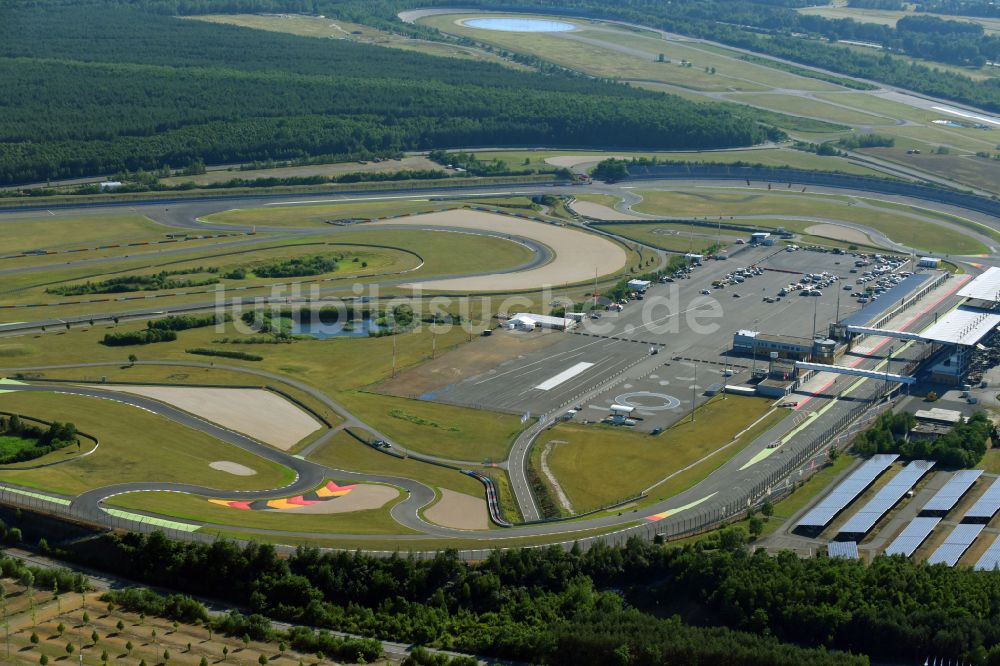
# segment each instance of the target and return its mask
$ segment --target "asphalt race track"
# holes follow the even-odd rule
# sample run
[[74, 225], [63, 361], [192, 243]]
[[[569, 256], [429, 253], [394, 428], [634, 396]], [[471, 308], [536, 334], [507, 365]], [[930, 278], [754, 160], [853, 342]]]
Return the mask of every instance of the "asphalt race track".
[[[801, 419], [785, 419], [692, 488], [638, 510], [586, 519], [518, 525], [507, 529], [473, 532], [430, 525], [418, 512], [436, 499], [433, 489], [416, 480], [335, 470], [290, 455], [150, 398], [67, 384], [4, 385], [4, 390], [51, 391], [113, 399], [145, 409], [294, 470], [298, 477], [286, 488], [238, 494], [243, 499], [267, 499], [311, 491], [327, 477], [359, 482], [387, 483], [405, 489], [407, 497], [392, 509], [393, 519], [419, 535], [322, 535], [327, 541], [341, 541], [349, 548], [352, 540], [385, 541], [387, 550], [405, 549], [406, 540], [434, 538], [477, 539], [484, 549], [499, 547], [512, 538], [546, 536], [550, 542], [568, 543], [593, 539], [620, 540], [632, 534], [650, 538], [656, 534], [679, 535], [706, 516], [725, 517], [746, 509], [747, 503], [777, 489], [826, 455], [807, 434], [850, 427], [847, 417], [866, 405], [875, 406], [882, 389], [881, 382], [841, 376], [808, 400], [809, 429], [799, 434]], [[529, 368], [512, 366], [511, 370], [526, 375], [531, 388], [580, 361], [591, 361], [586, 350], [599, 350], [608, 365], [592, 376], [594, 381], [548, 395], [541, 424], [521, 434], [502, 467], [507, 468], [518, 504], [529, 521], [538, 515], [527, 481], [524, 462], [535, 435], [573, 401], [585, 403], [605, 395], [615, 397], [633, 391], [650, 391], [650, 386], [622, 389], [622, 382], [639, 383], [655, 372], [667, 379], [664, 356], [649, 356], [649, 344], [662, 342], [663, 336], [637, 330], [626, 316], [615, 322], [607, 337], [570, 334], [551, 351], [556, 361], [535, 372]], [[53, 216], [103, 215], [133, 210], [178, 229], [240, 233], [251, 229], [199, 222], [197, 218], [223, 210], [281, 204], [358, 201], [357, 195], [268, 196], [51, 208]], [[716, 185], [731, 187], [739, 181], [684, 181], [671, 179], [610, 185], [525, 187], [496, 185], [477, 192], [467, 188], [366, 196], [362, 199], [452, 199], [482, 196], [599, 193], [624, 198], [623, 211], [637, 199], [632, 188]], [[102, 500], [119, 493], [146, 490], [171, 490], [211, 496], [234, 495], [231, 491], [163, 483], [129, 483], [92, 490], [72, 500], [71, 511], [89, 521], [104, 521]], [[213, 364], [217, 368], [292, 385], [341, 415], [345, 422], [336, 429], [349, 428], [392, 443], [395, 450], [406, 452], [406, 443], [391, 440], [319, 390], [285, 376], [242, 367]], [[924, 200], [878, 194], [876, 198], [952, 213], [1000, 231], [1000, 218]], [[504, 382], [486, 378], [478, 387], [483, 403], [493, 399], [503, 409], [522, 410], [531, 398], [508, 387], [492, 391], [490, 385]], [[215, 300], [175, 307], [144, 307], [115, 314], [123, 320], [215, 307]], [[908, 329], [919, 330], [956, 303], [959, 298], [949, 294], [915, 313]], [[257, 231], [273, 231], [288, 237], [305, 234], [335, 237], [341, 228], [269, 228], [257, 226]], [[56, 321], [43, 318], [0, 326], [0, 335], [17, 335]], [[0, 368], [0, 375], [72, 367], [98, 367], [111, 362], [71, 366]], [[999, 264], [992, 256], [951, 260], [965, 263], [967, 272], [976, 273], [971, 263], [988, 266]], [[861, 368], [875, 368], [884, 358], [877, 352], [854, 359]], [[760, 307], [760, 293], [774, 286], [768, 282], [754, 287], [758, 294], [738, 308]], [[704, 343], [703, 355], [718, 351], [718, 341], [733, 333], [729, 330]], [[27, 210], [0, 210], [0, 224], [12, 223]], [[544, 246], [536, 245], [534, 262], [514, 269], [519, 271], [548, 260]], [[865, 196], [865, 192], [810, 186], [809, 191]], [[255, 247], [257, 238], [225, 240], [225, 247]], [[654, 392], [686, 399], [675, 383]], [[209, 367], [208, 363], [151, 361], [146, 364]], [[727, 271], [750, 262], [736, 256], [719, 269]], [[784, 442], [775, 455], [761, 455], [775, 440]], [[343, 293], [345, 287], [324, 287], [323, 297]], [[20, 311], [18, 319], [43, 314], [42, 309]], [[69, 321], [111, 318], [96, 312]], [[578, 534], [596, 528], [610, 533], [592, 537]], [[400, 284], [411, 280], [397, 276], [379, 284]], [[279, 535], [315, 537], [315, 533], [272, 532]], [[243, 533], [271, 532], [233, 526]], [[705, 267], [705, 280], [716, 268]], [[838, 395], [851, 385], [849, 397]], [[688, 345], [697, 351], [697, 338]]]

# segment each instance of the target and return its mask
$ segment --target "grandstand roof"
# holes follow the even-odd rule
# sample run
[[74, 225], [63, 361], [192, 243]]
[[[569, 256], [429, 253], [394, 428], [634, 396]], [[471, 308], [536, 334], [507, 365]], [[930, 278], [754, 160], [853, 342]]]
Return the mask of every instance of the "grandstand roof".
[[957, 293], [960, 296], [973, 299], [995, 302], [1000, 301], [1000, 268], [992, 267], [961, 288]]
[[969, 346], [974, 345], [1000, 325], [1000, 314], [985, 310], [966, 306], [961, 306], [942, 317], [933, 325], [921, 333], [922, 337], [939, 342]]

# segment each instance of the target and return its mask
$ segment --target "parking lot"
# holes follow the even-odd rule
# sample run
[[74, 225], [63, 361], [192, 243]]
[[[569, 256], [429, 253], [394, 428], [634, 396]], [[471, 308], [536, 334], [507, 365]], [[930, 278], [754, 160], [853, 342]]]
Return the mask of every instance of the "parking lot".
[[[650, 286], [643, 298], [630, 300], [619, 310], [600, 311], [598, 319], [586, 318], [556, 344], [503, 361], [495, 367], [434, 392], [429, 399], [475, 407], [535, 415], [573, 406], [581, 409], [575, 420], [599, 421], [608, 416], [612, 405], [634, 406], [635, 428], [645, 431], [668, 427], [707, 399], [705, 389], [717, 383], [742, 384], [750, 378], [752, 367], [768, 361], [731, 355], [732, 336], [738, 329], [751, 329], [809, 339], [815, 329], [824, 335], [829, 323], [862, 307], [834, 282], [820, 296], [778, 295], [784, 286], [801, 281], [803, 274], [826, 272], [849, 280], [854, 257], [803, 250], [789, 252], [780, 247], [746, 247], [726, 261], [709, 261], [691, 270], [689, 276]], [[737, 285], [713, 286], [730, 273], [753, 265], [759, 268]], [[620, 376], [620, 380], [602, 393], [571, 403], [601, 385]], [[540, 332], [503, 332], [507, 335], [534, 336]]]

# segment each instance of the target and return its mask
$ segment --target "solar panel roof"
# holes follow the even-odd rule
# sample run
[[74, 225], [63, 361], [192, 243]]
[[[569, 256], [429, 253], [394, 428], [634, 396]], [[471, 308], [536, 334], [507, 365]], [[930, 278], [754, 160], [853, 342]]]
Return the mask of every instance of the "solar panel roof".
[[909, 557], [924, 541], [942, 519], [938, 517], [918, 517], [913, 519], [886, 549], [884, 555], [903, 555]]
[[825, 527], [829, 522], [858, 496], [883, 472], [899, 457], [894, 454], [876, 454], [865, 462], [817, 504], [797, 523], [797, 527]]
[[997, 537], [991, 545], [983, 554], [975, 566], [975, 570], [983, 570], [992, 571], [1000, 566], [1000, 537]]
[[859, 559], [857, 543], [853, 541], [845, 542], [840, 542], [834, 541], [828, 543], [827, 549], [829, 557], [838, 557], [848, 559]]
[[967, 524], [963, 523], [956, 526], [941, 545], [935, 550], [927, 560], [928, 564], [946, 563], [950, 566], [954, 566], [968, 548], [975, 540], [986, 526], [982, 524]]
[[977, 501], [966, 513], [964, 517], [966, 519], [971, 518], [989, 520], [1000, 510], [1000, 479], [996, 479]]
[[840, 534], [866, 534], [885, 514], [889, 512], [923, 475], [927, 473], [934, 465], [933, 461], [918, 460], [912, 462], [904, 468], [876, 493], [876, 495], [846, 522], [840, 529]]
[[937, 493], [923, 507], [922, 511], [949, 512], [958, 501], [968, 490], [982, 474], [982, 470], [963, 470], [955, 473]]

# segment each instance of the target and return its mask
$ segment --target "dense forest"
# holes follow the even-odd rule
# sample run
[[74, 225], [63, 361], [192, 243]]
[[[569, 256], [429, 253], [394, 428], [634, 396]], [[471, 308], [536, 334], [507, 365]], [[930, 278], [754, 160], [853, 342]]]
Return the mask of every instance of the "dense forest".
[[[86, 2], [68, 3], [39, 1], [17, 9], [5, 8], [0, 23], [0, 81], [4, 122], [0, 127], [0, 184], [184, 165], [295, 158], [327, 154], [396, 154], [403, 150], [482, 145], [548, 145], [682, 149], [750, 145], [782, 134], [753, 120], [752, 111], [701, 103], [562, 72], [544, 73], [518, 71], [493, 64], [437, 57], [338, 40], [322, 40], [184, 20], [129, 8], [149, 3]], [[228, 3], [201, 3], [223, 12]], [[248, 3], [263, 7], [278, 3]]]
[[79, 544], [69, 555], [80, 561], [111, 568], [135, 580], [244, 605], [254, 613], [301, 624], [536, 663], [613, 664], [866, 664], [868, 656], [886, 662], [922, 663], [929, 655], [981, 665], [1000, 664], [1000, 573], [918, 564], [902, 557], [879, 557], [871, 564], [823, 557], [804, 559], [790, 553], [775, 556], [747, 550], [746, 531], [735, 526], [682, 549], [634, 539], [621, 549], [597, 544], [587, 552], [551, 548], [499, 550], [477, 565], [462, 564], [454, 553], [444, 552], [429, 560], [300, 549], [288, 559], [279, 558], [270, 546], [171, 542], [162, 535], [109, 535]]

